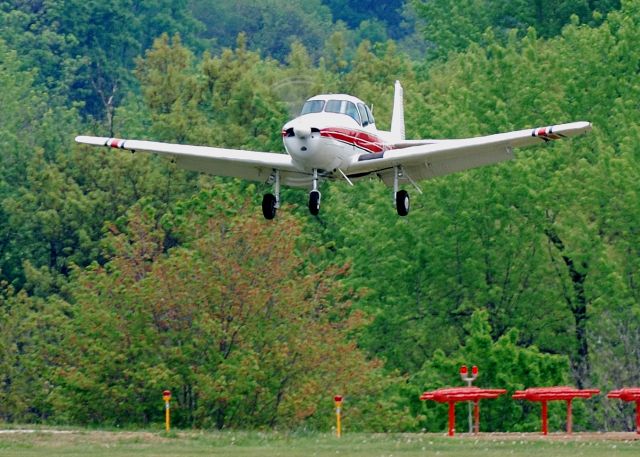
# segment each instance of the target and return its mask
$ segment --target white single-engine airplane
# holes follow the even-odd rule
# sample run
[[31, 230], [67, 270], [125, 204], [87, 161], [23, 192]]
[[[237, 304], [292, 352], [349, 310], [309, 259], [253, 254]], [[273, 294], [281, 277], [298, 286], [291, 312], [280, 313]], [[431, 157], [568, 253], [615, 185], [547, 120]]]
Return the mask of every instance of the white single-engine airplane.
[[85, 136], [75, 137], [78, 143], [137, 151], [153, 152], [170, 157], [181, 168], [213, 174], [264, 182], [273, 185], [273, 193], [265, 194], [262, 203], [263, 216], [267, 219], [273, 219], [280, 204], [280, 186], [310, 187], [309, 210], [314, 216], [319, 213], [321, 195], [318, 189], [320, 180], [344, 180], [353, 186], [353, 181], [369, 176], [377, 176], [388, 186], [392, 186], [396, 210], [401, 217], [409, 213], [409, 196], [406, 190], [400, 190], [400, 185], [409, 183], [420, 192], [417, 181], [503, 161], [513, 158], [513, 148], [530, 146], [591, 131], [590, 122], [578, 122], [517, 131], [467, 139], [428, 140], [405, 140], [403, 88], [396, 80], [391, 127], [390, 132], [377, 130], [371, 108], [358, 98], [342, 94], [317, 95], [306, 101], [299, 116], [285, 124], [282, 130], [285, 154], [101, 137]]

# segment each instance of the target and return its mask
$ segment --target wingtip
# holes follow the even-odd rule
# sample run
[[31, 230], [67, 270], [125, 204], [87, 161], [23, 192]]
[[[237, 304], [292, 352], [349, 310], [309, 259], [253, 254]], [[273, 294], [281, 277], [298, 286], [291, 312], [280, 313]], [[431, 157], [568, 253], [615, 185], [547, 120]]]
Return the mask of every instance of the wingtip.
[[553, 127], [554, 131], [564, 131], [569, 134], [574, 134], [589, 133], [592, 129], [592, 123], [588, 121], [577, 121], [572, 123], [555, 126]]
[[574, 128], [583, 130], [583, 131], [587, 132], [592, 130], [592, 123], [588, 121], [579, 121], [572, 124], [568, 124], [574, 126]]
[[588, 121], [580, 121], [582, 122], [578, 122], [579, 126], [579, 130], [580, 129], [582, 133], [587, 133], [592, 131], [592, 123]]

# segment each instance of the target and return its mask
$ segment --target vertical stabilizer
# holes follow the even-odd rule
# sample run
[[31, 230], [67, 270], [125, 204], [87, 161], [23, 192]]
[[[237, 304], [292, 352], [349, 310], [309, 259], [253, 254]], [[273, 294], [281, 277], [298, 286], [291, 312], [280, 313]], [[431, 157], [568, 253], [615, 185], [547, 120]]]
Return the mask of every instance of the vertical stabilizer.
[[394, 100], [391, 127], [391, 132], [394, 136], [396, 140], [404, 140], [405, 138], [404, 106], [403, 101], [403, 89], [399, 81], [395, 81], [395, 85]]

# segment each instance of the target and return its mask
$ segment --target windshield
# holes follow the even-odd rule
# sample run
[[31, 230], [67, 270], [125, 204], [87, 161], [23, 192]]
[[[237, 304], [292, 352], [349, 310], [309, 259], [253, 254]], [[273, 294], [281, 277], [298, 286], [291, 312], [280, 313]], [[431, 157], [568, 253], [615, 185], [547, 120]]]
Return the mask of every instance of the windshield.
[[346, 114], [351, 117], [359, 123], [360, 123], [360, 116], [356, 107], [352, 102], [344, 100], [329, 100], [327, 104], [326, 111], [327, 112]]
[[325, 101], [321, 100], [308, 100], [303, 106], [301, 113], [301, 115], [312, 113], [318, 113], [323, 111]]

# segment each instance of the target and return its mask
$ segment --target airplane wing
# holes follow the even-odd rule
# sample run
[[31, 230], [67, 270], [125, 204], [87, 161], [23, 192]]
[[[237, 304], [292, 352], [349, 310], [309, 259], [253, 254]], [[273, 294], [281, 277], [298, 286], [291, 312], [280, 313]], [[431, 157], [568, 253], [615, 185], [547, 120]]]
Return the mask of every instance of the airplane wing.
[[74, 140], [78, 143], [96, 146], [103, 146], [137, 152], [151, 152], [166, 156], [180, 167], [189, 170], [208, 173], [219, 176], [235, 177], [249, 180], [266, 182], [271, 176], [274, 170], [279, 170], [282, 184], [293, 186], [307, 186], [311, 179], [308, 173], [304, 173], [293, 164], [290, 156], [286, 154], [186, 145], [146, 141], [87, 136], [77, 136]]
[[389, 186], [393, 185], [394, 167], [402, 166], [406, 176], [405, 181], [409, 179], [416, 181], [432, 178], [472, 168], [512, 159], [514, 148], [531, 146], [585, 133], [591, 130], [591, 124], [587, 122], [576, 122], [566, 124], [523, 130], [467, 139], [402, 141], [396, 148], [379, 153], [361, 154], [344, 172], [350, 177], [356, 177], [375, 172]]

